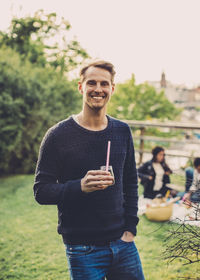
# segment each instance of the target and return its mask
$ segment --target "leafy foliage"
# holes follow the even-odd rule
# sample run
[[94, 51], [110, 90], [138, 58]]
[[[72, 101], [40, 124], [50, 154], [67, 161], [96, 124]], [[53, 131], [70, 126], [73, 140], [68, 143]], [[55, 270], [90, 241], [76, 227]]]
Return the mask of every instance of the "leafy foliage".
[[23, 58], [28, 58], [30, 62], [39, 64], [43, 66], [50, 65], [62, 73], [66, 73], [75, 68], [86, 58], [88, 58], [88, 54], [80, 45], [78, 41], [75, 40], [67, 41], [68, 35], [67, 33], [71, 27], [70, 23], [63, 18], [60, 21], [55, 13], [45, 14], [43, 10], [40, 10], [35, 13], [33, 17], [28, 16], [24, 18], [13, 18], [8, 33], [0, 32], [0, 46], [5, 45], [11, 47], [21, 54]]
[[0, 49], [0, 155], [1, 159], [0, 166], [0, 172], [5, 174], [8, 173], [24, 173], [33, 172], [36, 162], [40, 142], [46, 130], [56, 122], [65, 118], [72, 113], [80, 109], [81, 100], [75, 88], [75, 82], [68, 82], [66, 78], [58, 73], [50, 67], [43, 68], [33, 64], [29, 61], [22, 59], [20, 55], [13, 50], [8, 49]]
[[178, 115], [180, 111], [166, 98], [163, 91], [159, 92], [160, 93], [156, 92], [155, 88], [147, 84], [147, 83], [136, 85], [134, 75], [133, 77], [125, 83], [117, 85], [115, 92], [111, 100], [109, 107], [109, 112], [111, 115], [120, 119], [135, 120], [160, 119], [160, 120], [169, 119], [174, 119]]
[[43, 136], [49, 127], [80, 109], [81, 105], [81, 98], [76, 92], [76, 81], [68, 81], [67, 74], [89, 56], [76, 40], [68, 41], [67, 33], [71, 27], [68, 21], [61, 19], [60, 21], [55, 13], [46, 14], [41, 10], [36, 12], [33, 17], [28, 16], [23, 18], [13, 18], [8, 32], [0, 32], [0, 155], [1, 159], [0, 166], [0, 174], [26, 173], [33, 172], [35, 168], [39, 146]]

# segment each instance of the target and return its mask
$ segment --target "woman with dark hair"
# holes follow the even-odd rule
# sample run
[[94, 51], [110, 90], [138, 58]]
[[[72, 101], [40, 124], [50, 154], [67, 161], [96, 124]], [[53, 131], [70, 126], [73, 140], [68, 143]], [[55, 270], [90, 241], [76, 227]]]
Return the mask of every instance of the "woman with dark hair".
[[164, 196], [168, 190], [172, 190], [165, 185], [170, 182], [170, 180], [169, 176], [172, 172], [170, 168], [168, 166], [165, 161], [165, 156], [163, 147], [157, 146], [152, 150], [152, 155], [153, 155], [152, 159], [143, 164], [138, 170], [138, 175], [144, 188], [144, 198], [148, 198], [152, 199], [156, 197], [157, 194], [161, 194]]

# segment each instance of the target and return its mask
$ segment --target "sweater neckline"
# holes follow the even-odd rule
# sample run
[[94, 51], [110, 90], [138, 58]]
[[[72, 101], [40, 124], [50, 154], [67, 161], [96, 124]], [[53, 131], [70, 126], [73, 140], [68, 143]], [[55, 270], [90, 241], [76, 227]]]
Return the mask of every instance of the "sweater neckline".
[[70, 117], [70, 119], [74, 126], [78, 129], [91, 134], [99, 134], [107, 132], [111, 127], [111, 117], [108, 115], [106, 115], [108, 122], [107, 127], [101, 130], [90, 130], [84, 127], [79, 124], [74, 120], [73, 116]]

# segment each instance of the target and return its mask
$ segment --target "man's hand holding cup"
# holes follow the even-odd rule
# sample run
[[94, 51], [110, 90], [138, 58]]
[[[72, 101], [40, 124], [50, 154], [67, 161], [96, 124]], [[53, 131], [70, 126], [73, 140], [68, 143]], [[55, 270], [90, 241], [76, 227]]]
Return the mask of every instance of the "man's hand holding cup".
[[87, 172], [87, 173], [81, 181], [81, 190], [86, 193], [95, 192], [93, 191], [103, 190], [112, 185], [113, 185], [114, 181], [114, 178], [109, 171], [97, 170], [91, 170]]

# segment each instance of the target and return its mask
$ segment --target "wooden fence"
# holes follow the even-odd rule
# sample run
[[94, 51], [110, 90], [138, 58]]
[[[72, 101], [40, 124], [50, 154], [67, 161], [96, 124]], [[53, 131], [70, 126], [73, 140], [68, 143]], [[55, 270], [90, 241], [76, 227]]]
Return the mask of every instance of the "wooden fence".
[[[137, 152], [139, 152], [139, 160], [138, 164], [141, 164], [143, 159], [143, 154], [146, 153], [151, 153], [151, 151], [147, 150], [144, 149], [144, 145], [145, 141], [160, 142], [175, 143], [186, 144], [198, 144], [199, 146], [199, 151], [200, 149], [200, 140], [196, 139], [181, 139], [181, 140], [173, 137], [173, 138], [158, 137], [150, 136], [145, 136], [145, 132], [146, 128], [150, 127], [165, 128], [180, 130], [186, 131], [186, 135], [190, 130], [190, 134], [194, 133], [195, 132], [199, 134], [200, 134], [200, 124], [199, 124], [192, 122], [183, 123], [181, 122], [165, 122], [143, 121], [139, 121], [125, 120], [126, 123], [132, 128], [137, 128], [141, 131], [139, 136], [134, 136], [134, 140], [139, 140], [139, 149], [136, 149]], [[165, 154], [169, 156], [183, 157], [192, 158], [193, 154], [188, 155], [188, 153], [184, 153], [184, 151], [182, 151], [182, 152], [178, 154], [171, 153], [169, 152]]]

